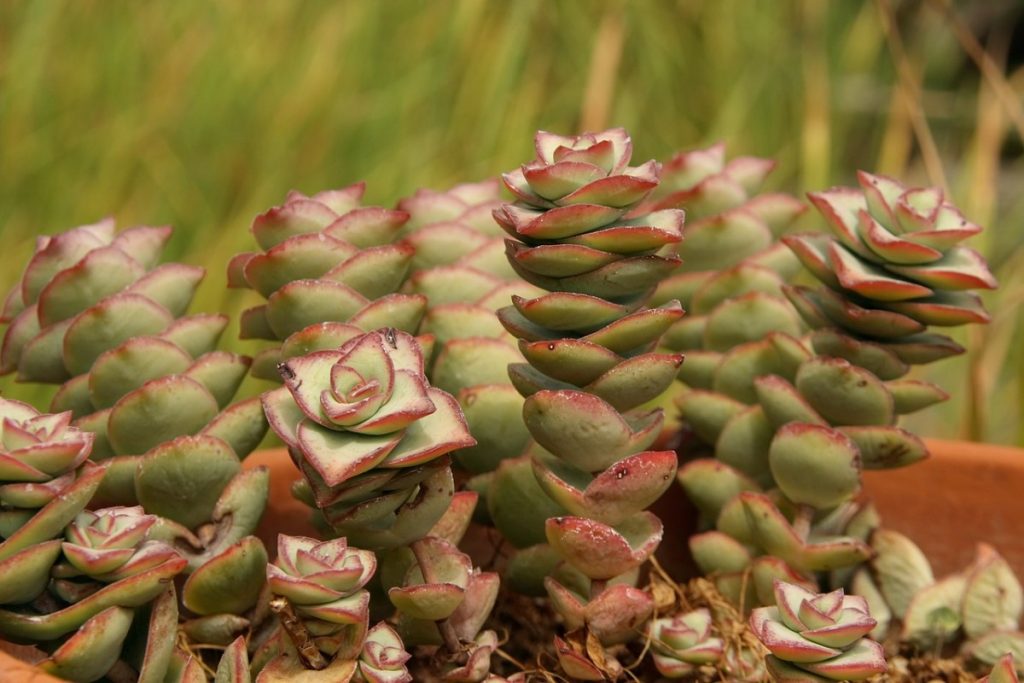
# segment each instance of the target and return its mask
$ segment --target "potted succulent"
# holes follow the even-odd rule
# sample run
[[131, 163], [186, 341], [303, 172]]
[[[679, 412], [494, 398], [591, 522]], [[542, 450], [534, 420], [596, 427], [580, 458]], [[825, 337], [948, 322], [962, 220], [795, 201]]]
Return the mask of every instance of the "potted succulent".
[[[534, 159], [497, 180], [417, 193], [391, 208], [361, 206], [362, 184], [309, 196], [296, 192], [252, 222], [256, 248], [226, 263], [230, 287], [253, 290], [261, 300], [241, 315], [241, 337], [266, 342], [251, 358], [216, 350], [226, 317], [187, 312], [202, 269], [158, 262], [170, 229], [143, 227], [117, 232], [109, 221], [44, 238], [5, 303], [0, 369], [26, 381], [61, 385], [47, 409], [0, 397], [0, 633], [7, 671], [79, 681], [359, 681], [698, 680], [920, 680], [951, 670], [962, 680], [1014, 681], [1024, 656], [1021, 543], [997, 523], [1022, 505], [1011, 493], [984, 501], [956, 499], [965, 455], [896, 427], [897, 418], [947, 398], [942, 388], [906, 376], [913, 365], [941, 360], [964, 350], [930, 328], [987, 321], [975, 290], [997, 286], [982, 258], [961, 243], [979, 231], [940, 192], [861, 172], [859, 186], [811, 194], [825, 233], [792, 233], [807, 206], [792, 195], [759, 192], [773, 163], [749, 156], [728, 160], [722, 145], [631, 166], [632, 142], [625, 130], [572, 136], [537, 133]], [[972, 474], [1023, 483], [1024, 469], [1009, 454], [969, 467]], [[233, 400], [247, 373], [268, 383], [256, 398]], [[268, 429], [284, 447], [256, 452]], [[692, 558], [689, 573], [675, 560], [683, 549]]]

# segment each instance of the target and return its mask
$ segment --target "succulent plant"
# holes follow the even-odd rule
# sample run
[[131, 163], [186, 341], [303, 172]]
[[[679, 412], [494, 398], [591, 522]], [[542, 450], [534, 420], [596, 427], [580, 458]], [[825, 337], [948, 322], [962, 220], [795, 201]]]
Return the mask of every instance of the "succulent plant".
[[699, 459], [686, 464], [679, 471], [678, 480], [699, 509], [706, 529], [689, 537], [689, 548], [698, 568], [712, 579], [718, 590], [735, 604], [747, 608], [775, 604], [773, 581], [780, 579], [811, 589], [817, 589], [819, 575], [829, 571], [828, 580], [834, 585], [844, 585], [850, 569], [870, 557], [871, 550], [866, 541], [870, 533], [879, 523], [874, 507], [859, 500], [845, 503], [825, 513], [806, 515], [808, 508], [803, 508], [803, 513], [777, 490], [765, 491], [753, 480], [734, 468], [713, 459]]
[[4, 511], [0, 515], [6, 522], [2, 525], [7, 531], [4, 536], [26, 520], [26, 515], [52, 502], [65, 488], [76, 480], [76, 473], [89, 457], [96, 435], [71, 426], [71, 413], [41, 414], [29, 404], [0, 397], [0, 504]]
[[44, 580], [52, 578], [46, 592], [20, 608], [0, 610], [0, 635], [17, 642], [33, 643], [51, 653], [40, 665], [41, 670], [75, 681], [93, 681], [105, 675], [120, 659], [139, 607], [153, 601], [174, 604], [170, 609], [151, 609], [147, 626], [136, 624], [134, 629], [146, 634], [150, 644], [134, 663], [138, 669], [162, 677], [167, 665], [166, 654], [175, 641], [167, 636], [176, 628], [177, 614], [173, 587], [167, 583], [186, 568], [188, 562], [164, 542], [147, 540], [147, 536], [158, 519], [135, 507], [81, 511], [67, 529], [67, 541], [59, 545], [65, 561], [38, 572]]
[[[204, 270], [179, 264], [156, 265], [171, 228], [138, 227], [115, 233], [112, 220], [38, 240], [36, 251], [5, 304], [3, 318], [11, 322], [4, 339], [2, 370], [18, 370], [18, 380], [62, 383], [51, 404], [60, 414], [31, 418], [22, 405], [4, 427], [14, 447], [8, 464], [21, 470], [5, 488], [4, 516], [13, 534], [3, 546], [13, 549], [40, 530], [49, 538], [66, 531], [65, 561], [52, 566], [51, 594], [34, 630], [17, 636], [23, 616], [10, 616], [4, 630], [15, 637], [47, 642], [75, 628], [80, 631], [53, 655], [53, 670], [78, 680], [103, 675], [116, 661], [129, 629], [144, 639], [124, 649], [148, 653], [130, 664], [162, 672], [174, 647], [178, 619], [177, 596], [161, 597], [168, 578], [184, 571], [190, 574], [182, 589], [185, 608], [205, 620], [207, 633], [242, 619], [238, 614], [212, 614], [219, 609], [247, 610], [255, 603], [263, 578], [266, 553], [251, 534], [265, 506], [268, 486], [267, 469], [242, 472], [240, 462], [261, 440], [267, 428], [259, 400], [230, 403], [249, 366], [249, 358], [213, 350], [228, 318], [221, 315], [185, 315]], [[132, 609], [155, 599], [174, 604], [174, 609], [149, 610], [150, 629], [133, 624]], [[89, 648], [96, 631], [111, 635], [93, 659], [83, 659], [78, 649]], [[143, 507], [105, 508], [102, 513], [80, 512], [86, 506], [118, 504]], [[87, 455], [104, 467], [74, 470]], [[234, 600], [225, 599], [224, 577], [233, 577]], [[132, 546], [140, 533], [151, 539], [137, 549]], [[44, 457], [46, 471], [29, 469]], [[28, 521], [28, 508], [43, 508]], [[42, 581], [49, 575], [49, 564], [38, 575]], [[50, 549], [53, 543], [42, 543], [33, 550]]]
[[[504, 255], [503, 232], [493, 223], [492, 212], [504, 203], [499, 180], [494, 178], [479, 182], [459, 184], [444, 192], [422, 189], [398, 202], [397, 210], [406, 212], [409, 217], [399, 231], [398, 236], [408, 241], [416, 249], [411, 268], [423, 279], [437, 281], [438, 288], [428, 287], [430, 292], [442, 298], [451, 297], [472, 296], [474, 292], [450, 291], [453, 278], [450, 271], [432, 271], [431, 269], [453, 266], [461, 270], [489, 273], [505, 281], [514, 280], [515, 276]], [[419, 282], [416, 286], [425, 286], [426, 282]]]
[[963, 642], [965, 651], [973, 658], [991, 667], [1004, 652], [1024, 647], [1024, 635], [1017, 630], [1024, 611], [1024, 589], [1005, 559], [991, 546], [980, 542], [973, 563], [959, 572], [937, 579], [926, 556], [909, 538], [892, 530], [881, 528], [873, 532], [870, 543], [875, 554], [868, 566], [858, 571], [852, 582], [852, 589], [866, 599], [880, 621], [875, 633], [880, 635], [889, 629], [892, 622], [899, 623], [899, 641], [921, 648], [939, 648], [951, 642]]
[[[204, 271], [180, 264], [157, 265], [171, 229], [141, 227], [115, 232], [112, 220], [44, 238], [3, 306], [0, 370], [24, 381], [60, 384], [49, 413], [0, 397], [0, 638], [36, 647], [40, 670], [71, 680], [399, 683], [423, 676], [455, 683], [523, 682], [528, 669], [504, 678], [506, 656], [488, 619], [499, 598], [499, 571], [510, 588], [545, 597], [561, 628], [550, 651], [569, 679], [614, 681], [634, 671], [664, 677], [796, 681], [861, 680], [886, 670], [879, 639], [894, 634], [901, 647], [952, 651], [992, 671], [989, 681], [1018, 681], [1010, 653], [1024, 660], [1024, 591], [1005, 560], [983, 543], [970, 567], [936, 581], [929, 562], [910, 540], [884, 528], [861, 488], [861, 470], [905, 466], [928, 455], [922, 440], [897, 426], [898, 417], [947, 398], [939, 387], [905, 377], [911, 366], [962, 352], [953, 341], [926, 328], [988, 321], [975, 290], [997, 284], [979, 255], [959, 243], [979, 231], [938, 191], [861, 173], [859, 190], [840, 188], [810, 195], [832, 233], [788, 234], [804, 205], [786, 194], [759, 192], [774, 164], [748, 156], [727, 161], [721, 145], [631, 167], [632, 142], [623, 128], [574, 136], [537, 133], [535, 159], [502, 178], [515, 203], [504, 203], [497, 180], [417, 193], [390, 209], [360, 206], [363, 184], [309, 196], [294, 192], [251, 224], [258, 250], [237, 255], [228, 266], [229, 286], [255, 290], [265, 301], [242, 314], [242, 337], [271, 342], [255, 360], [214, 350], [227, 317], [185, 314]], [[262, 438], [269, 422], [303, 477], [292, 487], [327, 540], [281, 535], [274, 561], [253, 533], [268, 501], [269, 473], [240, 463]], [[649, 585], [638, 587], [664, 526], [649, 510], [675, 476], [700, 511], [701, 530], [686, 540], [703, 577], [679, 586], [654, 562]], [[716, 454], [678, 465], [664, 441], [663, 392], [672, 387], [688, 433]], [[486, 518], [500, 544], [489, 565], [458, 548], [472, 521]], [[282, 384], [255, 399], [231, 404], [247, 371]], [[788, 284], [801, 263], [823, 284], [818, 290]]]
[[[774, 249], [772, 236], [776, 238], [790, 227], [793, 222], [805, 209], [803, 203], [789, 194], [762, 191], [766, 179], [775, 169], [776, 163], [769, 159], [746, 156], [726, 160], [726, 146], [721, 142], [708, 147], [677, 152], [671, 159], [662, 164], [659, 182], [642, 206], [643, 210], [686, 209], [689, 220], [686, 231], [709, 231], [684, 249], [710, 248], [714, 257], [694, 252], [686, 254], [686, 260], [709, 262], [708, 268], [693, 267], [708, 272], [731, 264], [767, 249]], [[704, 226], [703, 221], [717, 220], [724, 216], [731, 219], [735, 213], [743, 213], [759, 220], [768, 233], [749, 224], [717, 229]], [[730, 256], [711, 243], [726, 241], [733, 247], [748, 252]], [[723, 240], [722, 235], [729, 235], [731, 239]]]
[[0, 591], [0, 605], [29, 603], [42, 594], [47, 585], [50, 569], [61, 555], [61, 543], [57, 538], [63, 530], [87, 505], [102, 481], [104, 469], [86, 464], [95, 435], [70, 426], [70, 414], [42, 414], [23, 402], [0, 398], [0, 539], [0, 572], [5, 577]]
[[[266, 503], [267, 471], [240, 474], [240, 462], [261, 440], [267, 428], [258, 399], [230, 403], [249, 366], [250, 359], [213, 349], [228, 320], [222, 315], [185, 315], [204, 270], [179, 264], [156, 265], [171, 228], [136, 227], [115, 234], [112, 220], [40, 239], [19, 283], [7, 298], [3, 318], [13, 320], [5, 335], [3, 370], [17, 369], [20, 381], [64, 382], [54, 397], [51, 408], [62, 413], [49, 419], [55, 429], [65, 429], [73, 417], [76, 429], [91, 433], [92, 459], [104, 462], [105, 472], [92, 504], [140, 505], [163, 518], [153, 533], [165, 542], [181, 541], [190, 573], [252, 532]], [[64, 480], [32, 488], [36, 497], [55, 490]], [[205, 584], [202, 574], [189, 584], [194, 588]], [[220, 559], [221, 564], [239, 555], [237, 549]], [[58, 453], [52, 453], [51, 463], [59, 465]]]
[[498, 573], [482, 571], [474, 566], [471, 558], [456, 547], [469, 526], [478, 495], [469, 491], [455, 493], [451, 506], [425, 537], [400, 550], [383, 555], [382, 583], [390, 601], [398, 611], [394, 621], [404, 641], [411, 645], [445, 645], [444, 678], [454, 681], [480, 681], [490, 673], [490, 657], [496, 647], [496, 635], [481, 630], [496, 602], [500, 581]]
[[356, 680], [368, 683], [407, 683], [414, 680], [404, 664], [412, 657], [407, 653], [401, 640], [393, 629], [386, 622], [380, 622], [368, 631], [359, 659]]
[[818, 595], [794, 585], [778, 580], [775, 584], [776, 606], [756, 608], [750, 615], [750, 626], [754, 633], [771, 652], [767, 663], [774, 680], [786, 683], [812, 683], [831, 680], [845, 681], [866, 679], [887, 669], [881, 646], [866, 636], [876, 624], [863, 597], [844, 595], [842, 590]]
[[110, 583], [171, 560], [177, 560], [180, 556], [172, 547], [160, 541], [143, 542], [151, 528], [158, 521], [156, 516], [146, 514], [141, 506], [104, 508], [96, 511], [86, 510], [80, 513], [66, 531], [67, 540], [62, 545], [62, 550], [69, 566], [58, 570], [61, 577], [73, 576], [78, 573], [96, 581]]
[[278, 556], [274, 563], [267, 565], [267, 581], [271, 592], [292, 606], [301, 623], [295, 626], [285, 623], [284, 627], [299, 652], [307, 661], [316, 660], [317, 655], [347, 660], [355, 659], [361, 651], [368, 632], [370, 595], [364, 588], [376, 571], [377, 563], [374, 553], [350, 547], [344, 537], [322, 542], [315, 539], [280, 535], [278, 542]]
[[[505, 241], [510, 264], [523, 279], [549, 292], [531, 299], [517, 297], [497, 314], [505, 328], [519, 339], [520, 350], [528, 362], [509, 365], [511, 381], [525, 398], [522, 417], [536, 444], [530, 452], [534, 475], [544, 493], [570, 514], [551, 517], [545, 523], [546, 539], [558, 557], [589, 579], [589, 595], [576, 593], [550, 577], [544, 585], [570, 629], [584, 626], [605, 645], [635, 638], [654, 606], [647, 592], [624, 585], [608, 586], [607, 580], [633, 571], [652, 554], [662, 537], [661, 521], [645, 509], [668, 487], [677, 463], [674, 452], [648, 450], [660, 434], [664, 414], [640, 407], [663, 392], [674, 380], [683, 356], [655, 352], [659, 337], [683, 312], [676, 300], [654, 309], [643, 308], [657, 283], [680, 262], [671, 249], [681, 239], [682, 211], [668, 210], [633, 217], [631, 213], [658, 184], [659, 165], [653, 161], [631, 168], [632, 141], [622, 128], [594, 134], [568, 137], [539, 132], [535, 139], [537, 159], [504, 176], [505, 184], [518, 200], [493, 212], [496, 220], [511, 238]], [[593, 675], [603, 667], [570, 641], [556, 641], [556, 651], [563, 667], [570, 676]], [[513, 484], [499, 471], [487, 492], [490, 506], [501, 506], [500, 498], [536, 494]]]
[[445, 455], [455, 449], [473, 444], [458, 404], [449, 394], [428, 385], [424, 374], [422, 349], [410, 334], [389, 328], [357, 336], [336, 350], [319, 351], [288, 360], [279, 367], [286, 386], [267, 392], [262, 399], [271, 428], [282, 438], [305, 478], [298, 495], [321, 510], [333, 529], [364, 547], [379, 549], [406, 545], [425, 535], [446, 509], [453, 493], [453, 480]]
[[702, 608], [689, 612], [652, 620], [648, 627], [653, 649], [653, 660], [659, 672], [667, 678], [682, 678], [692, 673], [699, 666], [715, 662], [723, 655], [724, 649], [722, 639], [711, 636], [712, 616], [708, 609]]
[[[520, 201], [495, 212], [495, 218], [514, 239], [507, 240], [510, 263], [525, 279], [551, 292], [533, 300], [513, 299], [513, 305], [499, 310], [499, 319], [518, 339], [528, 363], [509, 366], [511, 380], [525, 397], [524, 421], [538, 445], [533, 461], [541, 487], [574, 515], [547, 521], [549, 540], [581, 571], [603, 581], [625, 572], [645, 559], [656, 545], [661, 529], [655, 517], [641, 511], [660, 495], [666, 483], [661, 475], [674, 469], [675, 456], [669, 452], [648, 450], [662, 426], [662, 412], [633, 410], [666, 389], [683, 357], [652, 350], [664, 328], [683, 314], [676, 301], [658, 309], [642, 309], [643, 302], [659, 279], [679, 261], [663, 252], [680, 239], [681, 212], [669, 211], [634, 219], [623, 218], [657, 183], [657, 164], [651, 161], [637, 168], [628, 167], [632, 143], [623, 129], [570, 138], [539, 132], [536, 139], [537, 160], [504, 177], [507, 185]], [[587, 557], [591, 533], [607, 540], [602, 559]]]
[[[706, 525], [716, 529], [690, 540], [699, 562], [719, 577], [719, 586], [739, 600], [736, 573], [754, 568], [756, 601], [764, 603], [769, 580], [778, 578], [812, 587], [817, 572], [830, 571], [830, 585], [841, 586], [872, 552], [866, 542], [878, 516], [860, 504], [861, 470], [903, 467], [928, 456], [923, 440], [896, 425], [898, 417], [946, 399], [948, 394], [930, 383], [903, 378], [912, 362], [924, 362], [925, 355], [900, 357], [898, 348], [942, 346], [922, 331], [926, 323], [957, 324], [973, 321], [966, 318], [924, 319], [908, 345], [890, 348], [882, 338], [843, 324], [839, 318], [813, 317], [805, 301], [835, 298], [867, 307], [863, 291], [839, 288], [837, 276], [825, 277], [830, 267], [848, 267], [873, 242], [880, 252], [871, 258], [873, 266], [856, 266], [865, 277], [881, 268], [880, 261], [911, 248], [891, 240], [880, 246], [875, 218], [888, 211], [911, 215], [907, 197], [931, 197], [933, 221], [942, 214], [943, 227], [957, 211], [935, 191], [901, 191], [888, 203], [882, 201], [877, 186], [891, 194], [894, 181], [861, 173], [864, 195], [842, 188], [811, 196], [839, 236], [795, 235], [782, 238], [816, 277], [835, 289], [812, 291], [786, 285], [784, 290], [813, 331], [805, 341], [796, 327], [787, 328], [780, 313], [775, 331], [760, 330], [754, 339], [727, 339], [720, 350], [690, 352], [684, 379], [693, 388], [677, 398], [684, 420], [701, 440], [714, 445], [715, 459], [689, 463], [680, 473], [679, 480], [701, 509]], [[729, 306], [749, 295], [730, 299], [729, 278], [741, 283], [744, 277], [721, 274], [722, 286], [714, 290]], [[949, 245], [978, 231], [951, 229]], [[873, 314], [892, 319], [889, 303], [876, 303]], [[922, 276], [896, 265], [891, 279]], [[852, 226], [863, 224], [865, 242], [853, 242], [857, 234]], [[814, 261], [811, 256], [828, 252], [831, 259]], [[995, 283], [980, 274], [974, 282]], [[847, 284], [858, 280], [844, 271]]]
[[[850, 328], [837, 319], [827, 324], [809, 314], [798, 294], [810, 290], [786, 289], [809, 323], [819, 328], [811, 336], [811, 349], [793, 337], [793, 330], [779, 329], [757, 340], [738, 344], [730, 341], [727, 354], [710, 357], [698, 354], [688, 360], [687, 382], [700, 390], [680, 398], [684, 416], [703, 439], [716, 444], [716, 456], [770, 486], [781, 463], [772, 464], [768, 454], [777, 430], [790, 421], [836, 427], [853, 441], [863, 467], [873, 468], [902, 466], [928, 455], [921, 440], [893, 425], [898, 415], [919, 410], [948, 397], [940, 388], [924, 382], [901, 379], [914, 358], [900, 358], [879, 346], [882, 342]], [[816, 276], [823, 279], [827, 266], [811, 259], [809, 253], [847, 254], [849, 249], [834, 238], [816, 235], [796, 235], [784, 239]], [[856, 213], [851, 207], [857, 196], [866, 207], [869, 202], [851, 190], [839, 189], [811, 196], [835, 226]], [[847, 303], [861, 301], [856, 291], [820, 291], [820, 297], [846, 297]], [[951, 205], [942, 202], [942, 215], [960, 215]], [[881, 179], [862, 173], [865, 188]], [[959, 324], [968, 319], [949, 320], [943, 324]], [[864, 222], [872, 220], [866, 209], [862, 211]], [[957, 232], [961, 239], [977, 231]], [[848, 242], [851, 234], [842, 233]]]
[[229, 287], [254, 289], [267, 302], [243, 311], [241, 318], [241, 338], [279, 342], [257, 354], [253, 367], [253, 376], [278, 381], [277, 364], [317, 350], [333, 349], [362, 333], [387, 326], [415, 334], [425, 311], [427, 301], [422, 295], [397, 293], [406, 277], [415, 251], [410, 244], [393, 239], [408, 218], [407, 212], [359, 205], [365, 188], [362, 183], [309, 196], [292, 191], [284, 203], [254, 218], [251, 231], [262, 252], [243, 252], [232, 259], [228, 269]]

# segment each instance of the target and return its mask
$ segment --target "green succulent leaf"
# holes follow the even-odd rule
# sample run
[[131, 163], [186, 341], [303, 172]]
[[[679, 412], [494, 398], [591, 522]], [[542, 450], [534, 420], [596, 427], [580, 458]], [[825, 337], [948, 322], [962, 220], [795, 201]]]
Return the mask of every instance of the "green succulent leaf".
[[262, 543], [255, 536], [248, 536], [219, 554], [210, 558], [189, 576], [182, 590], [183, 604], [195, 614], [208, 615], [218, 613], [243, 614], [255, 604], [265, 583], [268, 557]]
[[74, 318], [64, 335], [63, 342], [65, 368], [73, 375], [86, 373], [103, 352], [114, 348], [133, 337], [160, 334], [172, 324], [173, 317], [167, 309], [152, 300], [138, 294], [122, 293], [107, 298]]
[[28, 603], [35, 599], [45, 590], [50, 578], [50, 569], [61, 553], [61, 540], [45, 541], [24, 549], [0, 561], [0, 573], [4, 578], [0, 590], [0, 605]]
[[839, 431], [817, 425], [798, 423], [791, 423], [780, 428], [772, 440], [769, 452], [769, 462], [772, 474], [779, 487], [788, 498], [796, 503], [810, 505], [819, 509], [828, 509], [852, 498], [861, 488], [860, 469], [860, 453], [855, 443]]
[[84, 623], [75, 634], [52, 653], [50, 657], [39, 664], [40, 670], [65, 679], [84, 683], [97, 680], [107, 673], [119, 658], [122, 643], [128, 634], [133, 618], [133, 610], [118, 607], [110, 607]]
[[87, 380], [90, 400], [95, 409], [110, 408], [125, 395], [139, 388], [148, 381], [183, 372], [192, 364], [192, 358], [188, 353], [173, 343], [159, 337], [141, 336], [131, 338], [121, 345], [102, 354], [93, 365]]
[[857, 367], [842, 359], [818, 357], [810, 360], [801, 365], [794, 384], [804, 399], [823, 417], [833, 425], [890, 425], [895, 419], [895, 409], [893, 396], [879, 379], [868, 371]]
[[141, 504], [150, 512], [175, 521], [189, 528], [194, 528], [209, 520], [221, 493], [241, 468], [238, 458], [226, 442], [211, 436], [183, 436], [163, 443], [142, 456], [135, 474], [135, 490]]
[[175, 647], [178, 628], [178, 604], [176, 591], [172, 583], [168, 585], [164, 592], [154, 600], [149, 610], [149, 622], [142, 654], [142, 664], [138, 667], [139, 675], [138, 683], [163, 683], [168, 670]]
[[516, 548], [525, 548], [546, 542], [544, 526], [546, 519], [567, 513], [565, 509], [546, 495], [536, 479], [529, 457], [525, 456], [502, 461], [490, 481], [486, 498], [491, 519], [507, 540]]
[[143, 454], [151, 448], [180, 436], [196, 434], [218, 414], [217, 401], [210, 392], [198, 382], [184, 375], [172, 375], [151, 381], [120, 399], [111, 410], [108, 420], [107, 437], [118, 455]]

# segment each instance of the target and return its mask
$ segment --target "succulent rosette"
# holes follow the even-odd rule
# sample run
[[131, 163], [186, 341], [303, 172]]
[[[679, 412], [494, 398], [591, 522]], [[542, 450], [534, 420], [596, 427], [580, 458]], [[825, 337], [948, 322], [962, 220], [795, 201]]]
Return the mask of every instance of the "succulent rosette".
[[648, 627], [653, 649], [653, 660], [661, 675], [670, 678], [680, 678], [690, 674], [699, 666], [716, 662], [724, 653], [724, 644], [720, 638], [712, 636], [712, 619], [710, 611], [704, 607], [690, 612], [653, 620]]
[[[469, 556], [459, 551], [452, 541], [438, 537], [428, 536], [415, 542], [413, 549], [416, 560], [408, 566], [400, 585], [387, 588], [388, 597], [398, 611], [397, 626], [407, 644], [444, 645], [459, 655], [468, 643], [471, 657], [479, 660], [471, 669], [489, 662], [490, 651], [482, 644], [473, 645], [497, 599], [500, 580], [497, 573], [481, 571], [473, 566]], [[481, 647], [485, 649], [478, 654], [471, 654]]]
[[493, 632], [480, 632], [496, 602], [500, 580], [498, 574], [474, 568], [470, 557], [457, 548], [469, 526], [479, 496], [472, 491], [460, 491], [453, 496], [450, 507], [425, 537], [415, 541], [409, 546], [381, 554], [380, 585], [398, 611], [391, 621], [406, 645], [443, 646], [444, 679], [454, 681], [480, 681], [490, 672], [490, 657], [497, 644]]
[[363, 332], [387, 326], [415, 334], [426, 308], [426, 299], [422, 295], [398, 293], [408, 273], [415, 250], [409, 243], [393, 240], [408, 218], [407, 212], [359, 205], [365, 185], [359, 184], [310, 196], [292, 191], [284, 203], [254, 218], [251, 231], [262, 252], [244, 252], [233, 257], [228, 269], [228, 286], [255, 290], [267, 302], [245, 310], [241, 317], [241, 338], [278, 342], [257, 354], [252, 371], [255, 377], [279, 381], [276, 366], [284, 360], [318, 350], [335, 348]]
[[388, 597], [400, 612], [407, 617], [434, 622], [449, 618], [464, 600], [473, 571], [471, 560], [468, 556], [460, 552], [456, 546], [444, 539], [429, 536], [417, 542], [417, 558], [422, 558], [426, 566], [421, 566], [418, 560], [409, 567], [402, 585], [388, 589]]
[[424, 535], [443, 513], [452, 495], [452, 478], [443, 456], [452, 450], [474, 444], [457, 403], [449, 394], [428, 385], [424, 374], [422, 350], [414, 337], [390, 328], [361, 335], [335, 350], [319, 351], [284, 362], [280, 369], [285, 386], [264, 394], [262, 403], [272, 428], [283, 439], [307, 481], [301, 488], [307, 500], [318, 506], [337, 531], [357, 536], [361, 545], [377, 548], [404, 545]]
[[109, 583], [134, 575], [170, 560], [177, 560], [181, 555], [170, 546], [160, 541], [147, 541], [150, 530], [158, 520], [156, 516], [146, 514], [141, 506], [104, 508], [96, 511], [86, 510], [80, 513], [66, 531], [67, 540], [62, 545], [63, 554], [73, 571], [61, 571], [65, 575], [73, 575], [75, 571], [103, 583]]
[[60, 556], [60, 541], [55, 539], [87, 504], [99, 486], [104, 474], [103, 469], [85, 464], [92, 447], [94, 435], [71, 426], [71, 413], [41, 414], [34, 408], [22, 402], [0, 398], [0, 540], [0, 572], [4, 577], [0, 591], [0, 604], [20, 604], [30, 602], [42, 593], [48, 582], [50, 568]]
[[495, 180], [459, 185], [443, 193], [422, 189], [399, 203], [399, 207], [411, 216], [401, 232], [415, 249], [410, 276], [404, 290], [428, 297], [428, 307], [420, 332], [436, 337], [433, 357], [427, 359], [427, 372], [433, 384], [457, 397], [478, 445], [452, 453], [457, 463], [474, 474], [492, 472], [502, 460], [521, 455], [530, 436], [521, 422], [522, 398], [509, 381], [505, 367], [523, 360], [514, 339], [497, 320], [494, 313], [514, 295], [531, 298], [542, 292], [519, 278], [505, 258], [504, 232], [496, 225], [490, 213], [502, 205], [501, 184]]
[[274, 563], [267, 565], [267, 581], [271, 592], [288, 600], [312, 636], [316, 647], [325, 654], [343, 659], [354, 659], [362, 648], [368, 627], [370, 596], [364, 587], [376, 571], [377, 563], [373, 552], [350, 547], [344, 537], [324, 542], [309, 538], [280, 535], [278, 541], [278, 557]]
[[408, 683], [414, 680], [405, 664], [411, 658], [401, 639], [392, 627], [382, 621], [369, 630], [359, 657], [355, 680], [367, 683]]
[[[850, 504], [860, 491], [860, 470], [901, 467], [928, 457], [924, 441], [897, 425], [898, 418], [949, 398], [941, 388], [928, 382], [904, 378], [912, 364], [932, 361], [959, 351], [949, 339], [925, 331], [928, 324], [951, 325], [986, 321], [986, 315], [959, 315], [968, 309], [983, 312], [976, 296], [965, 290], [996, 285], [978, 254], [957, 244], [981, 229], [967, 222], [937, 189], [907, 189], [892, 179], [861, 173], [862, 191], [839, 188], [811, 195], [812, 200], [829, 222], [833, 235], [799, 234], [782, 238], [825, 288], [784, 287], [786, 294], [807, 323], [816, 329], [806, 340], [783, 314], [766, 322], [757, 340], [741, 336], [751, 325], [736, 316], [715, 320], [727, 306], [739, 310], [762, 293], [736, 295], [745, 277], [721, 273], [707, 285], [722, 284], [711, 292], [723, 300], [708, 318], [715, 346], [691, 353], [681, 376], [692, 389], [677, 399], [683, 418], [700, 440], [714, 445], [716, 459], [755, 482], [762, 490], [778, 489], [786, 500], [773, 502], [747, 492], [744, 504], [756, 522], [733, 540], [754, 543], [802, 572], [835, 569], [844, 556], [847, 568], [866, 557], [865, 537], [825, 539], [826, 556], [817, 558], [795, 550], [822, 547], [817, 541], [808, 547], [807, 531], [824, 511]], [[788, 533], [777, 503], [794, 504], [801, 521]]]
[[931, 362], [964, 351], [948, 337], [926, 331], [929, 326], [951, 326], [986, 322], [990, 319], [974, 289], [994, 289], [997, 284], [980, 253], [959, 244], [982, 229], [967, 220], [938, 188], [909, 188], [889, 177], [861, 172], [858, 176], [861, 189], [837, 188], [809, 196], [827, 222], [831, 234], [791, 235], [784, 240], [824, 288], [812, 289], [795, 287], [786, 291], [808, 323], [824, 332], [811, 338], [819, 353], [841, 356], [870, 369], [883, 365], [891, 376], [905, 374], [911, 365]]
[[75, 479], [75, 471], [89, 458], [95, 435], [71, 426], [72, 413], [42, 414], [28, 404], [0, 397], [0, 506], [25, 509], [41, 508], [48, 503]]
[[750, 628], [771, 653], [767, 663], [774, 680], [785, 682], [805, 682], [862, 680], [886, 671], [887, 667], [881, 646], [866, 636], [876, 624], [863, 597], [846, 595], [840, 590], [822, 594], [817, 594], [778, 580], [775, 585], [776, 606], [756, 608], [750, 615]]

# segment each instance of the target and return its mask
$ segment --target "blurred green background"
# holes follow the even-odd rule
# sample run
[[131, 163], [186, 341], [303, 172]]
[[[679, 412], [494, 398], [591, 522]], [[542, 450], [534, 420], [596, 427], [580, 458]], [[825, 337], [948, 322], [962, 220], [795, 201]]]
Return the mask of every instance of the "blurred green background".
[[[944, 185], [968, 217], [989, 228], [974, 244], [988, 255], [1003, 287], [986, 298], [994, 323], [959, 334], [972, 353], [918, 373], [943, 384], [955, 399], [910, 421], [921, 434], [1024, 444], [1024, 352], [1021, 305], [1024, 300], [1024, 106], [1024, 37], [1021, 0], [924, 1], [796, 0], [615, 1], [585, 0], [446, 1], [376, 0], [324, 2], [42, 0], [0, 3], [0, 227], [4, 255], [0, 286], [10, 287], [32, 249], [34, 237], [113, 215], [122, 224], [174, 224], [176, 231], [166, 258], [205, 265], [209, 269], [195, 308], [236, 313], [254, 301], [225, 287], [224, 264], [232, 254], [252, 247], [248, 227], [254, 215], [281, 201], [291, 187], [310, 192], [367, 180], [367, 202], [388, 205], [420, 187], [444, 188], [512, 168], [532, 155], [532, 131], [541, 128], [565, 133], [617, 124], [631, 129], [639, 161], [724, 139], [730, 153], [771, 156], [780, 162], [771, 185], [797, 193], [852, 182], [857, 168], [897, 175], [911, 183]], [[47, 392], [2, 379], [0, 389], [7, 395], [41, 401]], [[233, 350], [253, 350], [237, 340], [237, 322], [224, 339]]]

